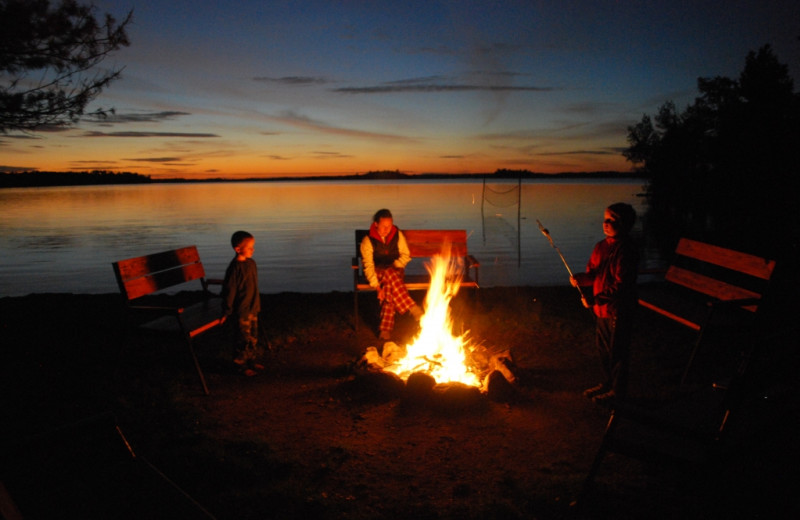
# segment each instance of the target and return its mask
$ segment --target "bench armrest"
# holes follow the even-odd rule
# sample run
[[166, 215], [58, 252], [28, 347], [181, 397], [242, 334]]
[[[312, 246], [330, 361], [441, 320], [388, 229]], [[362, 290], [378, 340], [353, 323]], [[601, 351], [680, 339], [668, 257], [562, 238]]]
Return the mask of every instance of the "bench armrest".
[[356, 270], [359, 269], [360, 265], [359, 266], [359, 261], [358, 257], [352, 257], [351, 264], [351, 268]]
[[480, 266], [480, 262], [472, 255], [466, 255], [467, 265], [468, 268], [478, 267]]

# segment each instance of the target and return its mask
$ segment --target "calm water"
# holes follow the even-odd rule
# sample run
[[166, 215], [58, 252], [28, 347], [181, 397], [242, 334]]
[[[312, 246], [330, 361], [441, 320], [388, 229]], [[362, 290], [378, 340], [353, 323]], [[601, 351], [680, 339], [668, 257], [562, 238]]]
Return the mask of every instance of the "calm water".
[[[353, 229], [367, 227], [375, 210], [386, 206], [393, 211], [396, 225], [407, 228], [467, 229], [470, 252], [481, 261], [481, 285], [562, 285], [568, 283], [566, 271], [558, 256], [539, 230], [535, 220], [540, 219], [574, 270], [583, 270], [594, 242], [602, 238], [601, 220], [604, 207], [616, 201], [630, 202], [642, 214], [641, 181], [568, 181], [523, 183], [518, 227], [516, 182], [488, 184], [495, 204], [485, 203], [482, 213], [483, 185], [481, 181], [341, 182], [318, 182], [175, 184], [7, 189], [0, 190], [0, 297], [49, 292], [102, 293], [118, 291], [111, 266], [112, 261], [196, 244], [210, 277], [221, 277], [233, 254], [228, 240], [232, 232], [242, 228], [254, 233], [262, 293], [291, 292], [351, 291], [352, 277], [350, 263], [355, 250]], [[417, 269], [422, 269], [422, 260], [413, 261]]]

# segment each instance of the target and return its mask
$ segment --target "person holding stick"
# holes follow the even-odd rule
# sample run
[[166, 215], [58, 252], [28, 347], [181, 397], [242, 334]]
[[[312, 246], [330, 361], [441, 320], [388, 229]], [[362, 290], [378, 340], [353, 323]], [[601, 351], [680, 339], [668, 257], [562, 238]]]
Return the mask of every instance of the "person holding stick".
[[599, 404], [606, 404], [615, 399], [624, 398], [627, 391], [632, 323], [637, 304], [637, 279], [639, 260], [638, 248], [630, 236], [637, 214], [631, 205], [619, 202], [611, 205], [604, 210], [603, 231], [606, 237], [596, 244], [592, 252], [585, 272], [570, 276], [570, 283], [577, 288], [592, 287], [591, 297], [582, 296], [582, 305], [592, 309], [596, 317], [596, 343], [606, 375], [605, 381], [584, 391], [584, 396]]

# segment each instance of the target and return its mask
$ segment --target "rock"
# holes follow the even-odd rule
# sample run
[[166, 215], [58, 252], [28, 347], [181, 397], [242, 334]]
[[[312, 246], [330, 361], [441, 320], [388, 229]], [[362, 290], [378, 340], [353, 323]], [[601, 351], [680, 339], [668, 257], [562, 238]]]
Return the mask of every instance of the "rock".
[[358, 375], [351, 381], [346, 384], [346, 389], [353, 397], [367, 401], [377, 401], [381, 402], [398, 398], [402, 395], [405, 388], [405, 384], [400, 377], [393, 373], [381, 371], [368, 371]]
[[433, 389], [433, 393], [436, 400], [436, 404], [447, 410], [460, 410], [480, 407], [486, 402], [480, 391], [477, 387], [455, 382], [437, 384]]
[[432, 391], [436, 383], [435, 379], [428, 374], [420, 372], [415, 372], [410, 375], [406, 382], [405, 395], [408, 400], [415, 402], [429, 400], [432, 396]]
[[486, 388], [487, 396], [492, 401], [505, 403], [510, 402], [516, 399], [517, 395], [516, 389], [512, 386], [506, 378], [500, 371], [494, 370], [484, 379], [484, 388]]

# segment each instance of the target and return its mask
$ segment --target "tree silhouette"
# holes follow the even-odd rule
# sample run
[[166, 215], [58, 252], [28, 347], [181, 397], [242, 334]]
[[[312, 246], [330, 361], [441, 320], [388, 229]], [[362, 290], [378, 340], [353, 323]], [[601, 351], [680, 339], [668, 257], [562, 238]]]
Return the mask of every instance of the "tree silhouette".
[[638, 124], [628, 128], [628, 146], [623, 155], [647, 176], [648, 212], [644, 223], [665, 251], [671, 250], [679, 236], [687, 236], [738, 249], [777, 257], [790, 256], [795, 258], [800, 248], [800, 220], [795, 207], [798, 195], [793, 190], [800, 170], [797, 150], [800, 150], [800, 96], [796, 93], [786, 65], [780, 63], [770, 47], [766, 45], [746, 57], [744, 69], [737, 80], [724, 77], [698, 79], [699, 98], [679, 114], [673, 102], [666, 102], [652, 119], [646, 114]]
[[[75, 0], [61, 0], [56, 6], [51, 6], [50, 0], [0, 0], [0, 134], [12, 131], [32, 131], [45, 126], [64, 126], [76, 123], [84, 113], [85, 108], [103, 89], [120, 76], [121, 70], [99, 71], [98, 66], [110, 53], [130, 44], [125, 29], [131, 19], [131, 11], [120, 24], [108, 13], [100, 22], [94, 17], [94, 5], [81, 5]], [[94, 114], [101, 115], [106, 112], [99, 108]]]

